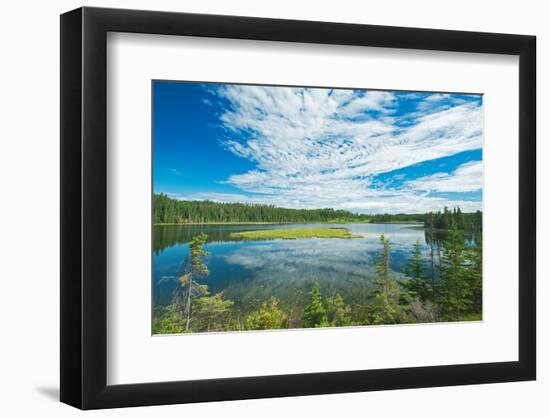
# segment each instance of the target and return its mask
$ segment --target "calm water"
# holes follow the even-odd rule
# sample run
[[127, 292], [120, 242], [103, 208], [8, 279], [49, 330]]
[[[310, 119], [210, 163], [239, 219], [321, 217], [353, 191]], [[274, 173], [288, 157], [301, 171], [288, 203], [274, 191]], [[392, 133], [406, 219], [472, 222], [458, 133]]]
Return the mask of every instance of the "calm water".
[[[326, 294], [340, 293], [347, 302], [361, 302], [366, 298], [375, 274], [375, 264], [381, 249], [379, 240], [382, 233], [391, 240], [391, 267], [397, 279], [401, 278], [414, 243], [418, 240], [422, 243], [426, 260], [429, 254], [424, 231], [404, 224], [358, 224], [330, 225], [324, 224], [288, 224], [284, 225], [230, 225], [154, 226], [154, 298], [156, 306], [171, 303], [172, 294], [189, 252], [189, 242], [192, 237], [202, 232], [208, 234], [209, 238], [205, 248], [210, 254], [207, 259], [210, 275], [201, 279], [201, 283], [207, 284], [212, 294], [223, 291], [225, 298], [233, 300], [238, 307], [245, 311], [255, 308], [271, 296], [279, 297], [286, 305], [304, 304], [315, 281], [320, 283], [322, 292]], [[297, 227], [302, 228], [331, 227], [345, 227], [364, 238], [350, 239], [315, 239], [252, 241], [238, 241], [229, 238], [228, 234], [234, 231]]]

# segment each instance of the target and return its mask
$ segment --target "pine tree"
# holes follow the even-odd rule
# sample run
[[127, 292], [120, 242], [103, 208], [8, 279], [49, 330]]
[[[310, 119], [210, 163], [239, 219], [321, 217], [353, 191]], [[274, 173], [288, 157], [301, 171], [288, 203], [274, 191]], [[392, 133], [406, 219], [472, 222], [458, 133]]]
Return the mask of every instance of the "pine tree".
[[419, 240], [413, 245], [412, 255], [407, 265], [406, 271], [407, 279], [401, 283], [407, 292], [408, 296], [412, 299], [418, 298], [422, 301], [427, 301], [430, 297], [430, 290], [427, 283], [427, 279], [424, 274], [424, 261], [422, 255], [422, 246]]
[[463, 232], [454, 229], [450, 229], [447, 240], [444, 241], [441, 265], [440, 290], [440, 297], [439, 302], [443, 309], [443, 313], [447, 319], [460, 320], [461, 314], [465, 312], [473, 303], [471, 286], [469, 282], [469, 276], [468, 263]]
[[181, 287], [187, 289], [183, 296], [186, 298], [184, 311], [185, 325], [185, 331], [190, 330], [192, 307], [192, 300], [193, 296], [199, 296], [206, 295], [208, 290], [206, 286], [198, 284], [197, 280], [202, 277], [206, 276], [210, 273], [207, 266], [202, 259], [209, 254], [203, 249], [208, 237], [206, 234], [202, 233], [193, 237], [190, 244], [190, 255], [187, 262], [185, 273], [180, 277], [179, 281]]
[[466, 256], [469, 267], [469, 284], [471, 288], [473, 303], [472, 307], [474, 312], [479, 313], [482, 311], [482, 238], [481, 233], [478, 233], [475, 238], [474, 246], [468, 250]]
[[352, 324], [350, 308], [346, 305], [342, 296], [338, 293], [330, 300], [329, 307], [329, 320], [331, 326], [348, 326]]
[[382, 234], [380, 238], [382, 249], [376, 268], [376, 278], [374, 281], [374, 288], [371, 294], [374, 299], [372, 321], [375, 324], [391, 324], [400, 322], [401, 313], [399, 303], [400, 294], [398, 284], [392, 276], [390, 266], [390, 241]]
[[317, 281], [313, 287], [310, 294], [310, 300], [309, 304], [305, 307], [304, 311], [303, 320], [303, 327], [309, 328], [316, 327], [320, 327], [322, 323], [326, 325], [322, 327], [325, 327], [328, 322], [328, 318], [325, 306], [322, 299], [320, 291], [320, 285]]
[[455, 227], [460, 230], [464, 230], [466, 228], [465, 225], [465, 220], [462, 212], [461, 211], [460, 207], [457, 206], [456, 210], [456, 214]]

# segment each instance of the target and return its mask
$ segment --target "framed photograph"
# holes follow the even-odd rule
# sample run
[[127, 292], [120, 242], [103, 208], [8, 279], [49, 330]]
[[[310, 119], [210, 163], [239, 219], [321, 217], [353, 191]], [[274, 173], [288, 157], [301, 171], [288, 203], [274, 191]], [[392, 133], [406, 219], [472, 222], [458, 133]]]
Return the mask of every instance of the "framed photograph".
[[536, 373], [536, 336], [535, 37], [529, 36], [287, 20], [93, 8], [81, 8], [61, 15], [61, 402], [86, 409], [534, 380]]

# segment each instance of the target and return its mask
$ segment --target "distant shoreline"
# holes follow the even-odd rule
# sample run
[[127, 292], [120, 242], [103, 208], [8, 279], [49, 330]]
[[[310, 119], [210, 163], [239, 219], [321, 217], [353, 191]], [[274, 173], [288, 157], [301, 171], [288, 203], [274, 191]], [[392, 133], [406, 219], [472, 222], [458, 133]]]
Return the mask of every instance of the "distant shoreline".
[[176, 223], [154, 223], [153, 226], [182, 226], [205, 225], [274, 225], [297, 224], [367, 224], [415, 224], [422, 225], [422, 222], [408, 221], [392, 221], [384, 222], [362, 221], [345, 221], [339, 222], [331, 221], [325, 222], [321, 221], [303, 222], [299, 222], [293, 221], [295, 222], [198, 222]]
[[183, 226], [190, 225], [188, 226], [197, 225], [266, 225], [289, 224], [294, 224], [297, 222], [187, 222], [185, 223], [154, 223], [153, 226]]

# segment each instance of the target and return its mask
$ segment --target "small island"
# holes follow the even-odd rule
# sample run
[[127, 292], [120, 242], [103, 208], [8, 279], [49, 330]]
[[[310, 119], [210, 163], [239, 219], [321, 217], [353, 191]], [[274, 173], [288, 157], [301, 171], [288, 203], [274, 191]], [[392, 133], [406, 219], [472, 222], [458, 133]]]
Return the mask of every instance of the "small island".
[[236, 232], [230, 233], [229, 237], [247, 240], [262, 240], [285, 239], [291, 239], [328, 238], [348, 239], [355, 238], [360, 238], [363, 236], [356, 234], [352, 234], [349, 229], [345, 228], [290, 228], [286, 229], [274, 229], [247, 231]]

